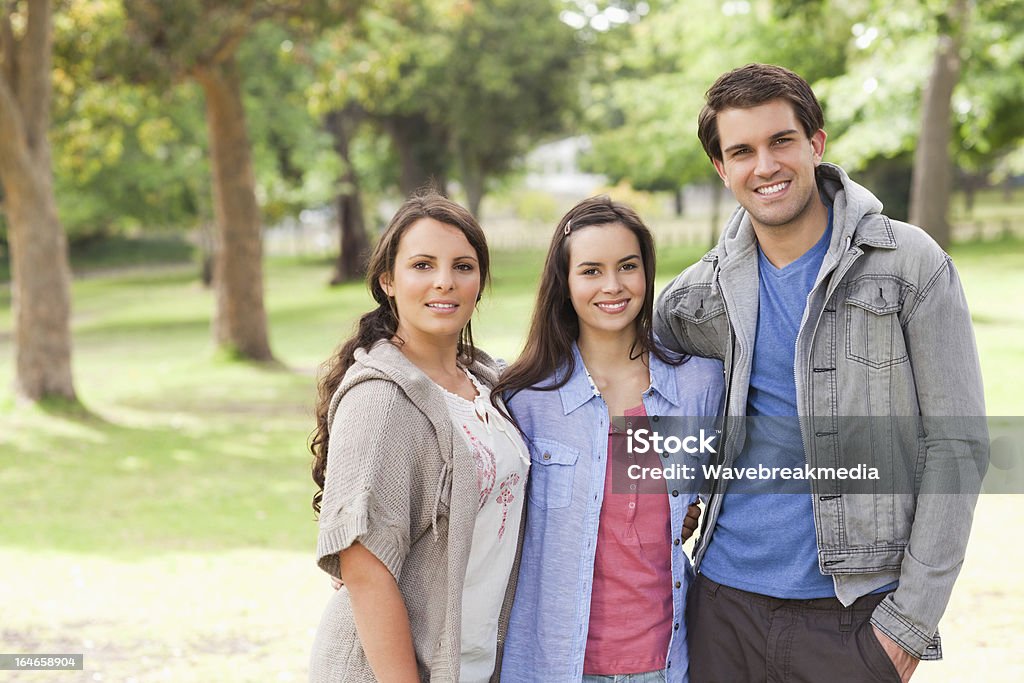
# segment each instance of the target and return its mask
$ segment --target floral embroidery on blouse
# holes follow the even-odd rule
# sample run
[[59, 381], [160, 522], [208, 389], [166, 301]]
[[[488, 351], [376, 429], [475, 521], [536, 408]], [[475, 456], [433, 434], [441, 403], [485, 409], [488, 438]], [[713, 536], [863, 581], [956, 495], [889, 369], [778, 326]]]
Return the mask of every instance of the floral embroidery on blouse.
[[502, 538], [505, 530], [506, 520], [509, 506], [515, 499], [514, 487], [521, 481], [520, 475], [514, 472], [506, 477], [504, 481], [500, 484], [500, 492], [496, 498], [496, 502], [503, 507], [501, 524], [498, 533], [498, 540]]
[[480, 490], [478, 512], [483, 509], [490, 494], [493, 490], [496, 478], [496, 456], [492, 449], [479, 441], [464, 423], [462, 427], [471, 443], [476, 465], [477, 483]]

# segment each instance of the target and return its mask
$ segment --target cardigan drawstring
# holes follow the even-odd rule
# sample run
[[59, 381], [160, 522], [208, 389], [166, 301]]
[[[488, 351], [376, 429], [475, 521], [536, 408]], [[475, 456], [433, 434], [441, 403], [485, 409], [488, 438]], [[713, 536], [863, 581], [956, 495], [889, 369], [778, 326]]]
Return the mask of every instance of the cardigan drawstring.
[[439, 539], [439, 533], [437, 527], [440, 503], [446, 493], [450, 494], [449, 476], [451, 472], [451, 460], [446, 460], [443, 465], [440, 472], [437, 487], [437, 492], [434, 503], [431, 522], [432, 533], [435, 541]]

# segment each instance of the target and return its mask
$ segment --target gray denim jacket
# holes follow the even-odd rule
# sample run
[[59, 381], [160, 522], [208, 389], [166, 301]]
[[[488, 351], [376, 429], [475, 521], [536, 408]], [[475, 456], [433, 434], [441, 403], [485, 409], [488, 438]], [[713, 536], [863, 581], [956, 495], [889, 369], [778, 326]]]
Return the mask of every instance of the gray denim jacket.
[[[937, 626], [963, 561], [984, 462], [984, 401], [980, 368], [966, 299], [952, 261], [922, 229], [882, 216], [880, 202], [836, 165], [821, 164], [816, 171], [820, 193], [833, 205], [833, 231], [829, 248], [809, 297], [797, 338], [795, 375], [798, 413], [809, 426], [801, 430], [809, 466], [839, 463], [851, 440], [839, 435], [839, 416], [908, 417], [918, 421], [918, 428], [896, 430], [871, 445], [874, 460], [908, 462], [914, 477], [912, 485], [876, 494], [831, 495], [823, 483], [811, 481], [820, 570], [834, 578], [836, 594], [845, 606], [882, 585], [899, 580], [899, 588], [878, 605], [871, 622], [918, 658], [942, 658]], [[660, 294], [655, 311], [655, 332], [666, 346], [688, 353], [724, 360], [727, 392], [726, 462], [733, 460], [742, 448], [744, 433], [741, 417], [745, 415], [758, 313], [758, 257], [754, 230], [742, 207], [733, 214], [717, 246], [679, 276]], [[723, 495], [712, 494], [694, 560], [698, 566], [712, 537]], [[951, 471], [965, 483], [952, 495], [946, 485]]]

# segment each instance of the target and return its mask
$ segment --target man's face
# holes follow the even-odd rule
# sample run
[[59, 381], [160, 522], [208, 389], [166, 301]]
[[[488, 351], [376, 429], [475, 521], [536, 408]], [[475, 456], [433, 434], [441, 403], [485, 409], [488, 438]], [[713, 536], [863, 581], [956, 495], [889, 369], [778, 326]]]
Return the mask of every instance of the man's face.
[[808, 138], [796, 116], [793, 106], [785, 99], [776, 99], [755, 107], [725, 109], [718, 114], [717, 122], [723, 161], [714, 160], [715, 167], [724, 182], [751, 217], [755, 227], [791, 228], [800, 223], [818, 199], [814, 171], [822, 159], [826, 135], [821, 129]]

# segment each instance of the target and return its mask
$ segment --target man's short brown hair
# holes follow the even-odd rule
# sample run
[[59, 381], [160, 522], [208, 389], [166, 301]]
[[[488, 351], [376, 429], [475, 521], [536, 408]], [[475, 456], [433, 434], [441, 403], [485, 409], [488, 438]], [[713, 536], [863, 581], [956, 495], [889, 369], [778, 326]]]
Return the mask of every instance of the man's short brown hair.
[[698, 122], [698, 136], [705, 151], [712, 160], [723, 160], [717, 125], [717, 116], [721, 111], [732, 108], [751, 108], [779, 98], [790, 102], [806, 134], [810, 137], [824, 126], [822, 109], [808, 83], [796, 73], [779, 66], [754, 63], [735, 69], [720, 76], [706, 93], [706, 102], [699, 115]]

